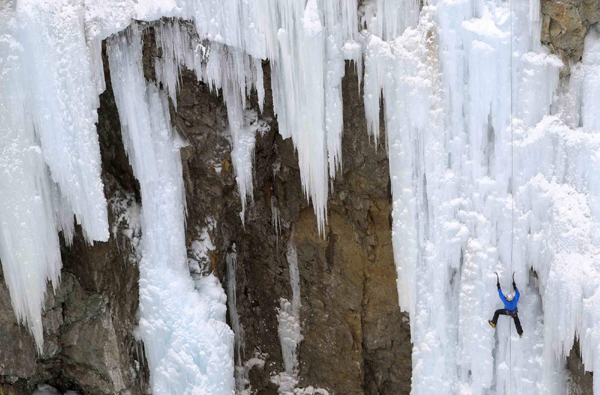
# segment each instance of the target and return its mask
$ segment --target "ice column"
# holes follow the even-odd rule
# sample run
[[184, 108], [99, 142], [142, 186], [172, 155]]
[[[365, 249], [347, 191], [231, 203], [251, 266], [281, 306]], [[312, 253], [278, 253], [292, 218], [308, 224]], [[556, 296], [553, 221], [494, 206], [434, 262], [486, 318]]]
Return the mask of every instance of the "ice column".
[[294, 389], [298, 382], [298, 363], [297, 350], [299, 343], [304, 339], [301, 334], [300, 317], [300, 283], [297, 252], [293, 240], [293, 232], [288, 243], [286, 256], [289, 265], [290, 281], [292, 292], [292, 302], [282, 297], [280, 300], [280, 308], [278, 316], [278, 321], [279, 325], [278, 330], [283, 356], [285, 371], [275, 378], [281, 394], [294, 394]]
[[108, 240], [108, 228], [107, 209], [102, 182], [99, 144], [95, 124], [97, 120], [98, 96], [104, 89], [102, 69], [95, 68], [95, 59], [101, 58], [99, 45], [88, 47], [83, 20], [79, 17], [83, 11], [83, 2], [72, 7], [69, 1], [61, 0], [50, 5], [33, 1], [18, 2], [17, 17], [22, 27], [17, 33], [24, 50], [20, 56], [23, 69], [22, 84], [28, 91], [27, 104], [41, 146], [44, 159], [50, 169], [52, 177], [69, 203], [88, 240]]
[[153, 392], [163, 394], [234, 394], [233, 333], [225, 322], [226, 309], [225, 305], [226, 297], [220, 286], [196, 281], [196, 290], [186, 264], [184, 193], [179, 149], [175, 146], [166, 95], [162, 93], [152, 84], [145, 81], [142, 68], [142, 45], [140, 33], [135, 24], [127, 33], [111, 38], [108, 47], [111, 75], [128, 155], [132, 160], [135, 175], [140, 182], [142, 201], [142, 259], [140, 263], [140, 313], [139, 334], [145, 345]]
[[242, 353], [243, 333], [241, 329], [239, 316], [237, 311], [236, 282], [237, 260], [237, 254], [234, 243], [231, 247], [232, 251], [228, 253], [224, 260], [227, 262], [227, 293], [229, 297], [227, 300], [227, 306], [229, 310], [229, 318], [231, 321], [231, 327], [235, 336], [236, 366], [242, 366]]

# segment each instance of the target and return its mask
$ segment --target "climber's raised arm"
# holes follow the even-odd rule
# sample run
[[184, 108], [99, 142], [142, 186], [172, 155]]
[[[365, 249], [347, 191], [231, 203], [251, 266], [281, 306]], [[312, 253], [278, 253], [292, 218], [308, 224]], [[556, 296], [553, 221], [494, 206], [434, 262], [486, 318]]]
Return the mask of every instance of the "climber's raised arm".
[[498, 287], [498, 290], [499, 296], [502, 301], [502, 302], [506, 303], [506, 301], [505, 296], [504, 296], [500, 287]]

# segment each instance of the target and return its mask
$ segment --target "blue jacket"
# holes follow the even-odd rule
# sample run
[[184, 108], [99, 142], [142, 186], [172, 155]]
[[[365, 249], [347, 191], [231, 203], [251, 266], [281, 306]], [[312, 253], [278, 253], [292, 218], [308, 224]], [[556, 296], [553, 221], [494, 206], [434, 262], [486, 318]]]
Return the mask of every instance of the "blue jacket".
[[498, 292], [501, 299], [505, 306], [505, 310], [513, 311], [517, 309], [517, 305], [520, 295], [519, 291], [517, 288], [514, 299], [510, 302], [506, 300], [505, 296], [503, 294], [501, 289], [498, 289]]

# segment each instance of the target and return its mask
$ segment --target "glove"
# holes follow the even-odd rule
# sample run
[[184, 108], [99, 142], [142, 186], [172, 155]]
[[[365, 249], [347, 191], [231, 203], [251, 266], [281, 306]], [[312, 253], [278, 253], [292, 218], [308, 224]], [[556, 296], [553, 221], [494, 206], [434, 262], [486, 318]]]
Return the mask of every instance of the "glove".
[[512, 286], [513, 284], [513, 289], [516, 290], [517, 288], [516, 284], [513, 280]]
[[501, 283], [497, 282], [497, 288], [500, 289], [501, 289], [500, 284]]

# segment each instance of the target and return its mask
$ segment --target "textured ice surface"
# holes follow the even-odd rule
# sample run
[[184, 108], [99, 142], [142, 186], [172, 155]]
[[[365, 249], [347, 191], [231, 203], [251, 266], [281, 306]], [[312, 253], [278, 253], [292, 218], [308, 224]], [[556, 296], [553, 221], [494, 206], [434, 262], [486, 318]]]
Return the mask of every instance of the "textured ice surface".
[[280, 341], [285, 371], [271, 378], [271, 381], [278, 385], [279, 389], [279, 393], [284, 395], [293, 394], [298, 383], [298, 347], [303, 338], [301, 333], [300, 318], [300, 283], [297, 252], [294, 243], [294, 232], [292, 232], [288, 243], [286, 255], [288, 263], [289, 274], [292, 291], [292, 302], [282, 297], [280, 300], [280, 307], [277, 318], [278, 320], [278, 333]]
[[[379, 103], [383, 102], [394, 202], [393, 238], [401, 306], [410, 312], [413, 347], [413, 394], [447, 393], [482, 394], [492, 389], [497, 394], [522, 393], [564, 394], [564, 362], [576, 336], [587, 343], [582, 350], [587, 369], [596, 369], [593, 361], [598, 352], [597, 300], [600, 296], [598, 269], [598, 184], [593, 175], [597, 173], [598, 147], [595, 106], [597, 34], [593, 29], [587, 37], [584, 61], [571, 84], [559, 90], [567, 97], [558, 98], [559, 72], [562, 62], [539, 45], [539, 3], [514, 3], [511, 17], [508, 3], [495, 2], [441, 1], [423, 8], [418, 25], [388, 42], [374, 35], [366, 35], [365, 70], [365, 103], [370, 133], [379, 132]], [[514, 270], [522, 295], [519, 308], [526, 337], [519, 339], [508, 319], [499, 323], [496, 336], [486, 321], [500, 305], [494, 286], [494, 271], [499, 271], [505, 291], [510, 287], [510, 273]], [[580, 108], [581, 118], [572, 114]]]
[[108, 46], [111, 76], [128, 155], [132, 159], [135, 177], [139, 180], [142, 200], [142, 258], [140, 264], [140, 319], [138, 332], [145, 345], [153, 392], [163, 394], [230, 394], [234, 393], [233, 370], [233, 333], [225, 322], [226, 296], [218, 280], [213, 275], [192, 281], [188, 267], [185, 239], [185, 199], [179, 150], [175, 143], [166, 95], [144, 79], [142, 67], [142, 42], [139, 30], [134, 26], [127, 33], [112, 37]]
[[82, 21], [83, 4], [71, 4], [65, 1], [57, 1], [50, 4], [32, 1], [23, 1], [15, 4], [5, 2], [0, 8], [0, 257], [13, 308], [19, 320], [25, 322], [32, 333], [40, 352], [43, 342], [41, 311], [48, 279], [57, 288], [61, 264], [57, 231], [62, 231], [69, 244], [73, 234], [73, 213], [88, 241], [108, 239], [107, 207], [100, 175], [100, 154], [95, 125], [100, 93], [104, 88], [98, 42], [87, 42]]

